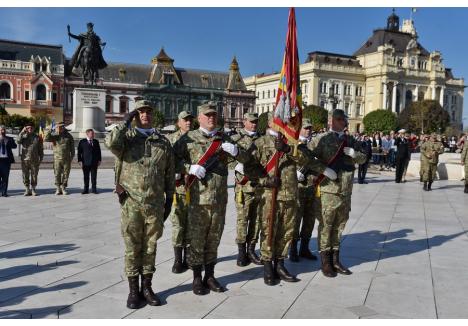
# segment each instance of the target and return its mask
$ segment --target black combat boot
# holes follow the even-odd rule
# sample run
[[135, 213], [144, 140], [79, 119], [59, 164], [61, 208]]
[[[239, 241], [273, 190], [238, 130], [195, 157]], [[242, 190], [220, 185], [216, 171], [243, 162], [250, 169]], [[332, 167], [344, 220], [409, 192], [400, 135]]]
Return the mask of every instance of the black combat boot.
[[212, 264], [205, 265], [205, 273], [203, 281], [204, 286], [212, 291], [217, 292], [225, 292], [226, 290], [216, 279], [214, 276], [214, 271], [215, 263], [210, 263]]
[[427, 182], [424, 182], [423, 189], [424, 191], [428, 191], [428, 189]]
[[128, 277], [129, 289], [129, 293], [127, 301], [127, 307], [131, 309], [138, 309], [142, 307], [143, 303], [140, 296], [139, 289], [139, 276], [135, 276], [133, 277]]
[[299, 256], [310, 260], [317, 260], [317, 257], [310, 251], [309, 247], [309, 243], [310, 239], [308, 238], [301, 238], [300, 250], [299, 251]]
[[464, 193], [468, 193], [468, 183], [466, 186], [465, 184]]
[[183, 263], [182, 261], [183, 266], [186, 270], [190, 268], [188, 263], [189, 249], [187, 246], [183, 248]]
[[194, 294], [199, 295], [204, 295], [208, 293], [207, 289], [205, 288], [203, 284], [201, 272], [202, 272], [202, 266], [200, 265], [195, 265], [197, 266], [192, 266], [193, 272], [193, 280], [192, 289]]
[[248, 245], [247, 254], [249, 259], [253, 264], [258, 265], [263, 265], [260, 259], [257, 255], [255, 251], [255, 244], [256, 243], [252, 242]]
[[174, 247], [174, 263], [172, 268], [172, 272], [178, 274], [183, 272], [186, 270], [183, 265], [182, 256], [183, 247]]
[[242, 267], [246, 266], [250, 264], [250, 261], [247, 255], [246, 248], [246, 243], [238, 243], [238, 250], [237, 265], [241, 267]]
[[296, 276], [289, 273], [289, 272], [284, 265], [284, 259], [279, 259], [275, 260], [275, 271], [280, 279], [287, 282], [297, 282], [301, 280], [296, 277]]
[[145, 299], [148, 304], [152, 306], [157, 306], [161, 305], [161, 302], [158, 296], [153, 292], [152, 287], [152, 280], [153, 274], [144, 274], [146, 275], [142, 275], [142, 279], [141, 294]]
[[331, 253], [329, 250], [325, 250], [320, 252], [321, 260], [321, 270], [324, 276], [329, 277], [336, 277], [336, 273], [332, 266], [331, 259]]
[[433, 182], [431, 181], [429, 181], [427, 189], [428, 191], [432, 191], [432, 188], [431, 187]]
[[263, 261], [264, 269], [264, 283], [267, 285], [272, 286], [277, 284], [274, 273], [273, 265], [272, 261]]
[[299, 257], [297, 249], [297, 246], [298, 240], [294, 240], [294, 238], [291, 242], [290, 246], [289, 255], [289, 260], [293, 262], [299, 262]]
[[351, 271], [340, 263], [339, 256], [339, 250], [332, 250], [332, 259], [333, 267], [336, 271], [338, 273], [346, 275], [351, 275], [352, 273]]

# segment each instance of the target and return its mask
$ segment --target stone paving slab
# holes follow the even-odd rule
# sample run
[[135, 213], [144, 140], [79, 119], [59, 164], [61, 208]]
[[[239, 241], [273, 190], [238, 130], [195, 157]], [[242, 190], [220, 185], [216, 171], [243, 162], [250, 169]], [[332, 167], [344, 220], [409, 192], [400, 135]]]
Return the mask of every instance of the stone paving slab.
[[[417, 179], [403, 184], [395, 184], [391, 175], [370, 174], [368, 185], [355, 184], [349, 221], [344, 232], [341, 260], [353, 270], [353, 275], [328, 279], [321, 274], [318, 261], [286, 262], [287, 267], [302, 280], [297, 283], [282, 283], [273, 287], [264, 286], [262, 267], [251, 265], [243, 268], [236, 266], [235, 222], [236, 218], [232, 187], [230, 187], [225, 229], [220, 247], [216, 275], [227, 288], [228, 292], [198, 297], [191, 292], [192, 273], [172, 274], [171, 223], [166, 223], [164, 233], [158, 244], [156, 276], [153, 283], [164, 304], [159, 307], [147, 306], [135, 312], [125, 307], [128, 285], [123, 272], [123, 244], [120, 233], [120, 211], [113, 189], [113, 173], [112, 169], [99, 171], [98, 180], [102, 192], [98, 195], [81, 195], [81, 170], [74, 169], [70, 176], [70, 196], [54, 196], [52, 170], [41, 170], [39, 178], [39, 197], [24, 198], [19, 171], [12, 171], [10, 179], [11, 198], [0, 198], [0, 318], [276, 318], [468, 318], [468, 273], [468, 196], [464, 195], [462, 182], [437, 181], [432, 192], [423, 192]], [[317, 251], [315, 230], [310, 246]]]

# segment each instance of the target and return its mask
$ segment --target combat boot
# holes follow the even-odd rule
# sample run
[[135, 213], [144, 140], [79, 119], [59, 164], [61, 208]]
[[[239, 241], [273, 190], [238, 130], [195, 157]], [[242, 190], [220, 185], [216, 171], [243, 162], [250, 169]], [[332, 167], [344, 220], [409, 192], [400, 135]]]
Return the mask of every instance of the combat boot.
[[310, 251], [309, 247], [309, 243], [310, 239], [308, 238], [301, 238], [300, 250], [299, 251], [299, 256], [310, 260], [317, 260], [317, 257]]
[[172, 272], [177, 274], [182, 273], [186, 270], [183, 265], [182, 258], [182, 254], [183, 248], [181, 247], [174, 247], [174, 263], [172, 268]]
[[26, 188], [24, 194], [24, 196], [31, 196], [32, 192], [31, 194], [31, 190], [29, 186], [27, 187]]
[[194, 294], [199, 295], [204, 295], [208, 293], [207, 289], [205, 288], [203, 284], [201, 272], [202, 270], [202, 266], [200, 265], [195, 265], [197, 266], [192, 266], [193, 272], [193, 280], [192, 289]]
[[296, 277], [296, 276], [289, 273], [289, 272], [284, 265], [284, 259], [279, 259], [275, 260], [275, 271], [280, 279], [287, 282], [298, 282], [301, 280]]
[[332, 250], [332, 257], [333, 267], [336, 271], [338, 273], [346, 275], [351, 275], [352, 273], [351, 271], [340, 263], [339, 254], [339, 250]]
[[433, 182], [431, 181], [429, 181], [427, 189], [428, 191], [432, 191], [432, 188], [431, 187]]
[[55, 195], [62, 195], [62, 190], [60, 186], [57, 186], [56, 190]]
[[464, 193], [468, 193], [468, 185], [466, 185], [465, 184]]
[[264, 268], [264, 282], [266, 285], [273, 286], [277, 284], [277, 282], [274, 273], [273, 265], [272, 261], [265, 261], [263, 262]]
[[331, 261], [330, 250], [320, 251], [321, 261], [321, 270], [324, 276], [329, 277], [336, 277], [336, 273], [332, 266]]
[[158, 296], [153, 292], [152, 287], [152, 282], [153, 274], [144, 274], [146, 275], [142, 275], [141, 294], [148, 304], [152, 306], [157, 306], [161, 305], [161, 302]]
[[289, 256], [289, 260], [293, 262], [299, 262], [299, 257], [297, 249], [297, 245], [298, 241], [296, 240], [292, 240], [290, 245]]
[[214, 276], [214, 271], [215, 263], [210, 263], [212, 264], [205, 265], [205, 273], [203, 281], [204, 286], [212, 291], [217, 292], [225, 292], [226, 290], [216, 279]]
[[428, 191], [427, 182], [424, 182], [423, 189], [424, 191]]
[[35, 187], [32, 187], [31, 192], [32, 196], [37, 196], [37, 193]]
[[188, 248], [187, 246], [183, 248], [183, 266], [186, 270], [191, 268], [188, 262], [189, 260], [189, 246]]
[[255, 251], [255, 244], [256, 243], [252, 242], [248, 244], [247, 254], [249, 259], [253, 264], [258, 265], [263, 265], [260, 259], [257, 255]]
[[62, 186], [61, 189], [63, 195], [68, 195], [68, 191], [67, 193], [66, 188], [65, 186]]
[[238, 250], [237, 265], [241, 267], [242, 267], [246, 266], [250, 264], [250, 261], [248, 257], [247, 256], [246, 247], [246, 243], [238, 243]]
[[139, 288], [139, 283], [138, 276], [133, 276], [135, 277], [128, 277], [129, 289], [129, 293], [127, 301], [127, 307], [130, 309], [137, 309], [141, 308], [143, 304], [140, 297]]

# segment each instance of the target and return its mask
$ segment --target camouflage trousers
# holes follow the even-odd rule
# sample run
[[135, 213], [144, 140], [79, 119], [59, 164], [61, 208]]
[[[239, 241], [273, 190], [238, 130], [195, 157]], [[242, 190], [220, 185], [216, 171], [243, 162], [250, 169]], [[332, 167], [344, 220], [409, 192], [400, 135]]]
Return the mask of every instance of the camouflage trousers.
[[465, 164], [464, 168], [465, 178], [465, 185], [468, 185], [468, 164]]
[[321, 193], [321, 206], [322, 204], [321, 215], [319, 218], [318, 235], [318, 243], [319, 251], [332, 250], [330, 249], [338, 250], [340, 246], [341, 238], [342, 233], [349, 218], [350, 204], [349, 196], [342, 196], [337, 194], [325, 193]]
[[200, 205], [190, 203], [188, 209], [188, 234], [190, 241], [190, 249], [189, 262], [190, 266], [205, 265], [212, 263], [216, 263], [218, 247], [221, 239], [225, 224], [226, 204]]
[[34, 189], [37, 185], [37, 180], [39, 169], [40, 162], [35, 162], [28, 160], [23, 160], [21, 163], [23, 182], [26, 187], [32, 186]]
[[237, 212], [237, 234], [236, 243], [257, 243], [259, 235], [260, 229], [260, 221], [258, 213], [257, 215], [257, 210], [259, 199], [254, 192], [245, 192], [236, 189], [235, 195], [235, 199]]
[[129, 197], [125, 201], [121, 208], [121, 231], [125, 247], [125, 272], [127, 277], [137, 276], [140, 274], [153, 274], [155, 271], [155, 263], [157, 244], [157, 240], [162, 236], [163, 230], [163, 207], [143, 206]]
[[62, 186], [67, 187], [68, 185], [68, 180], [70, 172], [71, 166], [71, 161], [67, 161], [54, 159], [54, 163], [55, 185], [58, 186]]
[[271, 194], [267, 193], [264, 193], [260, 201], [258, 211], [260, 216], [261, 228], [260, 240], [261, 244], [260, 246], [261, 258], [264, 261], [271, 261], [275, 259], [282, 259], [287, 258], [288, 248], [293, 237], [294, 227], [296, 219], [297, 202], [293, 200], [289, 201], [276, 201], [276, 213], [273, 219], [272, 237], [271, 246], [268, 245], [269, 224], [268, 219], [271, 210], [272, 200]]
[[431, 182], [435, 180], [436, 176], [437, 168], [437, 164], [433, 164], [429, 163], [430, 164], [426, 164], [424, 168], [422, 169], [423, 171], [422, 176], [423, 182]]
[[[315, 222], [317, 206], [317, 199], [315, 196], [315, 191], [314, 187], [310, 186], [311, 187], [299, 187], [298, 192], [297, 209], [293, 237], [294, 240], [298, 240], [300, 238], [309, 239], [311, 238]], [[302, 221], [302, 227], [300, 226]]]
[[186, 247], [189, 243], [188, 239], [187, 220], [187, 207], [185, 203], [185, 194], [174, 193], [174, 200], [171, 211], [170, 215], [170, 219], [172, 224], [172, 243], [173, 247]]

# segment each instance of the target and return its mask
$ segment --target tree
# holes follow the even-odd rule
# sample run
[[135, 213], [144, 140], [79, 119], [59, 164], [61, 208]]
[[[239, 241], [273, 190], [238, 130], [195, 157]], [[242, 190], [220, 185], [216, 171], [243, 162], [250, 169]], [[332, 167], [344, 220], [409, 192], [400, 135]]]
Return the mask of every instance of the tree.
[[442, 108], [438, 101], [432, 100], [424, 100], [411, 103], [411, 105], [401, 112], [398, 119], [398, 123], [399, 127], [404, 128], [410, 131], [418, 133], [425, 133], [438, 132], [443, 133], [450, 123], [450, 117], [447, 111]]
[[165, 124], [165, 120], [164, 115], [163, 113], [156, 109], [154, 109], [153, 112], [153, 127], [157, 129], [162, 128], [163, 128]]
[[319, 106], [313, 105], [307, 105], [303, 110], [303, 118], [307, 118], [311, 120], [313, 130], [318, 131], [323, 128], [327, 128], [328, 118], [328, 111], [325, 109]]
[[363, 119], [364, 128], [366, 133], [370, 133], [381, 132], [388, 133], [391, 131], [396, 129], [397, 125], [397, 118], [395, 114], [390, 111], [386, 110], [379, 109], [371, 112], [365, 115]]

